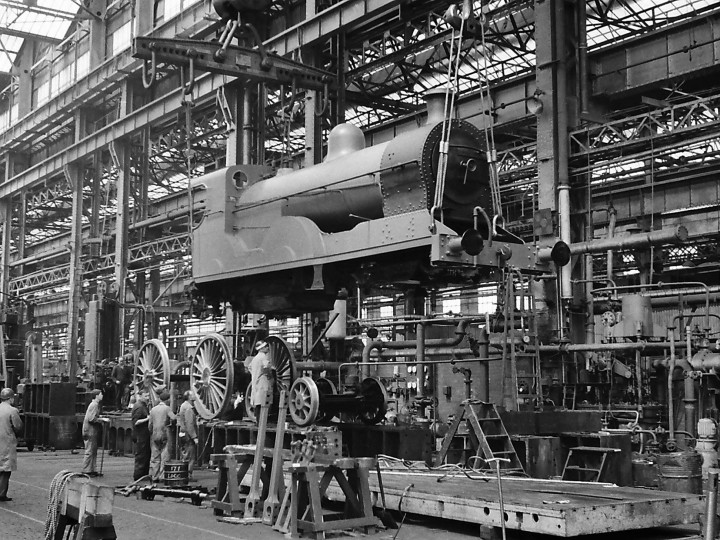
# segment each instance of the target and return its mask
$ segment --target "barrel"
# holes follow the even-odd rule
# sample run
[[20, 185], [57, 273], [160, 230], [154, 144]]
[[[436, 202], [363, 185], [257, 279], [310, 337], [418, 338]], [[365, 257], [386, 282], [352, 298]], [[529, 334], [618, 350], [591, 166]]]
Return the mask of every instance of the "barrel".
[[700, 494], [702, 493], [702, 457], [698, 452], [692, 451], [686, 452], [677, 452], [657, 455], [657, 460], [659, 483], [659, 489], [667, 491]]
[[653, 337], [653, 326], [651, 298], [640, 294], [625, 295], [622, 299], [622, 310], [623, 336], [628, 338], [639, 337]]
[[164, 466], [164, 471], [163, 481], [165, 486], [172, 487], [187, 486], [189, 482], [188, 479], [188, 461], [167, 461]]

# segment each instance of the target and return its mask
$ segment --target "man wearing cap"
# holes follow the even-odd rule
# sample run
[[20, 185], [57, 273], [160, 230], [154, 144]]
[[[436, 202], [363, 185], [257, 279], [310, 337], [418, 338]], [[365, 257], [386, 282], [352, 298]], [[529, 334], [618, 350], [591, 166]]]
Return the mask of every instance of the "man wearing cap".
[[196, 458], [198, 438], [196, 415], [192, 405], [195, 400], [194, 394], [189, 390], [183, 394], [184, 400], [179, 410], [177, 421], [178, 432], [182, 448], [182, 460], [188, 462], [188, 468], [189, 478], [192, 479], [192, 475]]
[[136, 401], [132, 409], [131, 416], [133, 434], [133, 438], [135, 443], [134, 456], [134, 469], [133, 480], [137, 480], [140, 478], [149, 474], [149, 469], [151, 453], [150, 438], [150, 433], [148, 425], [149, 419], [149, 412], [148, 408], [149, 396], [147, 392], [143, 390], [138, 393], [136, 397]]
[[82, 472], [92, 477], [100, 475], [96, 470], [96, 462], [99, 438], [102, 431], [102, 423], [100, 419], [100, 403], [104, 397], [100, 390], [96, 389], [91, 392], [93, 399], [89, 405], [84, 418], [82, 430], [82, 434], [85, 446]]
[[257, 342], [255, 347], [258, 352], [250, 361], [248, 366], [251, 376], [252, 386], [251, 405], [254, 407], [256, 420], [259, 418], [259, 407], [265, 405], [269, 406], [272, 402], [274, 379], [274, 370], [271, 357], [269, 353], [270, 349], [268, 343], [262, 340]]
[[150, 468], [150, 474], [154, 482], [159, 481], [163, 473], [165, 464], [169, 459], [168, 440], [169, 442], [169, 426], [172, 420], [176, 418], [168, 404], [170, 397], [169, 393], [166, 389], [161, 391], [158, 397], [159, 401], [150, 411], [148, 426], [150, 434], [151, 449]]
[[21, 431], [23, 425], [17, 409], [13, 407], [14, 393], [10, 388], [3, 388], [0, 392], [0, 502], [5, 502], [13, 500], [7, 496], [11, 472], [17, 470], [16, 450], [17, 448], [17, 436]]

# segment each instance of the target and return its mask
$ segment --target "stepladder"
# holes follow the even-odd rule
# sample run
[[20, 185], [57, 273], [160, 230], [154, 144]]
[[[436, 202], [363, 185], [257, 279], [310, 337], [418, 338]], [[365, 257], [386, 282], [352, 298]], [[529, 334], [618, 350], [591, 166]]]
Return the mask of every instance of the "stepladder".
[[446, 459], [454, 443], [460, 439], [463, 444], [462, 450], [470, 454], [465, 464], [477, 469], [494, 469], [488, 461], [503, 458], [500, 462], [504, 472], [524, 474], [523, 466], [494, 404], [475, 400], [465, 400], [459, 405], [452, 423], [435, 460], [435, 466], [440, 466]]
[[582, 446], [570, 448], [568, 454], [563, 471], [562, 480], [577, 481], [596, 482], [607, 481], [606, 474], [611, 461], [617, 453], [618, 456], [622, 450], [617, 448]]

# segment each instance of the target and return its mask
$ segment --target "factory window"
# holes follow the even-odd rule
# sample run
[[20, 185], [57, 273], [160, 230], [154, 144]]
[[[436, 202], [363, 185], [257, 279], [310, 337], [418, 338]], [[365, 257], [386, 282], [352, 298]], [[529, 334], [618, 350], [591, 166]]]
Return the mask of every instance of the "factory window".
[[163, 16], [166, 21], [186, 9], [190, 6], [196, 3], [201, 0], [164, 0], [164, 9]]
[[50, 89], [50, 84], [48, 80], [39, 86], [37, 92], [37, 97], [36, 106], [42, 105], [49, 99]]
[[461, 300], [458, 296], [454, 298], [447, 298], [442, 300], [442, 309], [443, 313], [451, 313], [456, 314], [461, 313]]
[[131, 29], [131, 22], [129, 21], [112, 34], [112, 51], [113, 57], [130, 46], [132, 34]]
[[78, 57], [76, 64], [76, 80], [80, 79], [86, 75], [89, 71], [89, 61], [90, 55], [89, 50]]
[[181, 12], [183, 7], [183, 0], [164, 0], [164, 15], [165, 21], [177, 14]]
[[497, 292], [496, 287], [484, 287], [479, 289], [478, 290], [478, 313], [494, 313], [497, 309]]
[[3, 131], [8, 127], [10, 119], [10, 112], [9, 110], [0, 114], [0, 130]]
[[393, 306], [391, 305], [382, 305], [384, 306], [380, 306], [380, 317], [383, 318], [389, 318], [393, 317], [394, 313], [393, 312]]
[[71, 79], [71, 72], [72, 66], [67, 66], [61, 70], [57, 73], [53, 74], [51, 81], [51, 93], [55, 94], [56, 93], [68, 87], [71, 82], [73, 82]]

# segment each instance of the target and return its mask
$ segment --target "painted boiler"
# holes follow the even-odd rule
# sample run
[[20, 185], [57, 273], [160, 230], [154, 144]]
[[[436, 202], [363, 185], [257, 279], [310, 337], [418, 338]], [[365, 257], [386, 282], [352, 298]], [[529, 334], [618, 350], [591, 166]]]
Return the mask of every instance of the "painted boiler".
[[[481, 273], [506, 262], [521, 269], [534, 269], [535, 250], [510, 235], [497, 234], [491, 242], [489, 237], [492, 208], [489, 173], [480, 131], [463, 120], [444, 121], [436, 106], [428, 102], [428, 124], [399, 135], [389, 141], [365, 148], [364, 136], [357, 127], [343, 123], [332, 130], [328, 142], [328, 155], [323, 163], [299, 170], [281, 171], [272, 177], [272, 169], [253, 165], [238, 165], [215, 171], [192, 181], [194, 203], [204, 201], [205, 209], [193, 232], [193, 275], [197, 288], [206, 298], [227, 301], [246, 312], [292, 313], [331, 309], [338, 291], [367, 283], [437, 286], [478, 280]], [[444, 125], [449, 130], [446, 173], [441, 208], [433, 208]]]

